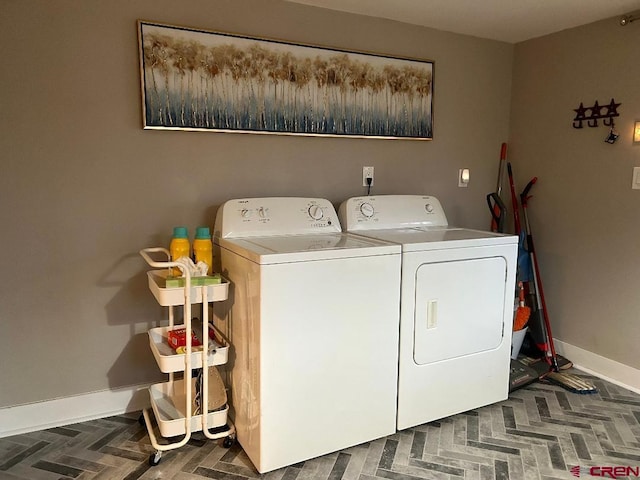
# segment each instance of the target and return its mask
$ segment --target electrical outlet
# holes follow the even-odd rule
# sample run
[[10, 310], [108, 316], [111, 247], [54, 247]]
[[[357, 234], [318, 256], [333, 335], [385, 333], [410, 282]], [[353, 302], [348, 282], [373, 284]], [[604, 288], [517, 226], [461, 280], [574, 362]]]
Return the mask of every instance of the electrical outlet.
[[364, 167], [363, 168], [363, 186], [367, 187], [369, 184], [367, 183], [367, 179], [370, 178], [371, 179], [371, 183], [370, 185], [373, 186], [374, 172], [374, 167], [372, 166], [366, 166]]

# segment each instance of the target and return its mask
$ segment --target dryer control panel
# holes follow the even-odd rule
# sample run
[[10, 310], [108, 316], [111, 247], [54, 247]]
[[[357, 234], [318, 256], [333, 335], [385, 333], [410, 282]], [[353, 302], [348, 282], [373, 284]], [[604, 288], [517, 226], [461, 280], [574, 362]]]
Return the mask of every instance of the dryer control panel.
[[214, 229], [214, 236], [224, 238], [282, 235], [293, 235], [341, 232], [341, 226], [334, 206], [327, 199], [291, 197], [265, 197], [263, 198], [249, 198], [229, 200], [222, 205], [218, 211]]
[[448, 226], [445, 213], [438, 199], [432, 196], [410, 195], [380, 195], [374, 196], [353, 197], [342, 203], [339, 209], [339, 219], [346, 231], [352, 231], [378, 229], [393, 229], [438, 226]]

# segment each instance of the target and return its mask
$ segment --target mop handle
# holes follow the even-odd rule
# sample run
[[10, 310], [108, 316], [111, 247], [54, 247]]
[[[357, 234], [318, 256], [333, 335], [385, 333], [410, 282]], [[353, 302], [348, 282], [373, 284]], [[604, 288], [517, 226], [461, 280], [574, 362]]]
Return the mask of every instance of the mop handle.
[[513, 211], [514, 219], [514, 223], [515, 233], [519, 235], [521, 230], [520, 217], [519, 219], [518, 205], [517, 198], [515, 190], [515, 186], [511, 164], [509, 161], [507, 164], [508, 175], [510, 187], [510, 191]]
[[532, 266], [534, 275], [534, 284], [536, 292], [536, 299], [542, 312], [544, 323], [544, 328], [551, 355], [552, 368], [557, 372], [559, 368], [551, 330], [543, 288], [532, 235], [527, 212], [528, 200], [528, 193], [537, 180], [535, 176], [527, 185], [521, 194], [521, 202], [523, 209], [527, 239], [527, 245], [532, 262]]
[[[529, 198], [531, 198], [528, 194], [531, 189], [533, 186], [537, 181], [537, 177], [533, 177], [526, 186], [525, 188], [520, 195], [521, 199], [521, 204], [523, 208], [527, 206], [527, 202]], [[527, 227], [527, 232], [531, 231]]]

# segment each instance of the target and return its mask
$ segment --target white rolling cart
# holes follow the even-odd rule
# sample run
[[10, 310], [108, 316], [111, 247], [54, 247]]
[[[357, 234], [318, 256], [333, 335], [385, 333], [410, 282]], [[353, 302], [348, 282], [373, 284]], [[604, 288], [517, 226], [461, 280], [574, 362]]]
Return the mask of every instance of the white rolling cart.
[[[168, 307], [168, 326], [149, 329], [150, 347], [161, 371], [168, 374], [168, 381], [149, 386], [151, 409], [143, 409], [140, 419], [145, 424], [152, 444], [157, 451], [148, 458], [151, 465], [156, 465], [161, 461], [162, 452], [182, 447], [188, 442], [193, 432], [201, 431], [209, 439], [224, 439], [223, 445], [228, 449], [235, 442], [235, 426], [227, 420], [228, 407], [225, 388], [215, 366], [227, 363], [229, 345], [220, 331], [208, 322], [208, 303], [227, 300], [229, 283], [223, 278], [221, 284], [194, 286], [190, 273], [178, 263], [170, 261], [170, 251], [161, 247], [141, 249], [140, 254], [150, 266], [157, 269], [147, 272], [150, 290], [160, 305]], [[193, 347], [191, 338], [192, 324], [192, 304], [202, 304], [202, 324], [201, 347]], [[168, 332], [178, 327], [186, 329], [185, 353], [179, 354], [167, 343]], [[164, 285], [172, 267], [179, 267], [185, 273], [185, 287], [168, 288]], [[196, 381], [192, 376], [192, 370], [202, 369], [202, 381], [200, 411], [194, 412], [194, 399], [198, 392]], [[176, 442], [166, 441], [160, 444], [154, 432], [150, 411], [152, 409], [161, 437], [166, 439], [183, 435], [182, 439]], [[174, 325], [174, 306], [184, 306], [184, 321], [182, 325]], [[214, 329], [221, 342], [209, 338], [209, 327]], [[156, 261], [149, 254], [164, 254], [166, 261]], [[182, 378], [174, 378], [174, 373], [183, 372]], [[214, 376], [214, 385], [210, 385], [210, 374]], [[211, 401], [214, 405], [210, 411]]]

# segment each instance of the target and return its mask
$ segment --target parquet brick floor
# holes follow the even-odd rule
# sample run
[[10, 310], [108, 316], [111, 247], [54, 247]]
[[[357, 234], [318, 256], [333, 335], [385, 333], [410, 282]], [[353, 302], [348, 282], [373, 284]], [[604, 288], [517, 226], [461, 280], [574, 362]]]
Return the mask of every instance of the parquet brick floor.
[[158, 466], [149, 466], [148, 459], [154, 451], [145, 428], [138, 422], [139, 412], [71, 425], [0, 439], [0, 480], [57, 480], [61, 479], [98, 480], [168, 479], [187, 480], [203, 479], [244, 480], [250, 478], [263, 478], [271, 480], [370, 480], [477, 479], [548, 480], [592, 477], [591, 472], [607, 474], [607, 470], [589, 471], [591, 467], [631, 467], [622, 478], [637, 478], [634, 469], [640, 469], [640, 395], [574, 370], [597, 384], [599, 393], [590, 395], [579, 395], [550, 384], [538, 382], [516, 391], [505, 401], [402, 431], [390, 436], [264, 474], [259, 475], [237, 443], [229, 449], [223, 447], [222, 440], [212, 441], [197, 433], [185, 447], [164, 453]]

